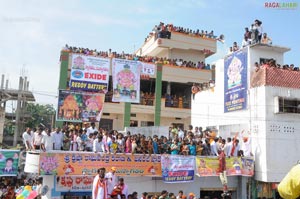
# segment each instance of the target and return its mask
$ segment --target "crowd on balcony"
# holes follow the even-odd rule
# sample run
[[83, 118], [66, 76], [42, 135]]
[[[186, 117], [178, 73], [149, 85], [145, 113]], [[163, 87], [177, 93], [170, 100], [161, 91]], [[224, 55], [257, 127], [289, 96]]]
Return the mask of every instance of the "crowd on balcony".
[[218, 151], [224, 151], [227, 156], [250, 156], [250, 148], [248, 140], [243, 140], [243, 151], [238, 139], [232, 138], [223, 139], [222, 137], [218, 137], [215, 132], [208, 129], [202, 131], [201, 127], [197, 127], [193, 128], [191, 124], [187, 130], [174, 126], [169, 128], [169, 136], [163, 136], [159, 137], [155, 135], [147, 137], [140, 134], [131, 135], [131, 133], [122, 134], [115, 130], [107, 130], [95, 127], [95, 123], [91, 123], [90, 127], [86, 122], [83, 127], [69, 125], [62, 128], [57, 128], [54, 130], [39, 128], [35, 129], [27, 128], [22, 137], [27, 150], [49, 151], [52, 150], [77, 151], [88, 151], [98, 153], [114, 153], [149, 154], [162, 154], [214, 156], [218, 156]]
[[166, 24], [163, 22], [161, 22], [157, 25], [155, 25], [151, 32], [148, 35], [146, 39], [145, 37], [145, 42], [146, 42], [153, 36], [155, 36], [155, 38], [165, 38], [170, 39], [171, 37], [172, 32], [176, 32], [185, 34], [187, 35], [200, 37], [205, 38], [217, 39], [217, 36], [214, 35], [214, 31], [213, 30], [209, 32], [206, 30], [198, 30], [200, 29], [194, 30], [190, 28], [186, 28], [178, 26], [174, 26], [173, 24]]
[[257, 62], [255, 62], [255, 70], [256, 72], [263, 68], [274, 68], [286, 70], [293, 71], [299, 71], [299, 66], [295, 66], [294, 64], [286, 64], [282, 65], [275, 62], [277, 61], [273, 59], [269, 59], [269, 60], [262, 61], [260, 64]]
[[105, 58], [115, 58], [131, 60], [139, 61], [149, 63], [161, 63], [165, 65], [176, 66], [187, 68], [191, 68], [209, 70], [211, 69], [209, 64], [205, 64], [204, 61], [192, 62], [194, 61], [189, 61], [181, 59], [174, 59], [162, 58], [151, 56], [139, 56], [134, 54], [124, 53], [124, 51], [121, 53], [113, 52], [110, 48], [109, 51], [99, 51], [86, 48], [79, 48], [66, 45], [63, 49], [63, 51], [71, 52], [73, 53], [77, 53], [90, 56], [97, 56]]
[[175, 95], [171, 95], [167, 94], [165, 96], [165, 107], [182, 108], [190, 108], [190, 103], [188, 99], [184, 94], [183, 96], [181, 95], [177, 96], [175, 93]]

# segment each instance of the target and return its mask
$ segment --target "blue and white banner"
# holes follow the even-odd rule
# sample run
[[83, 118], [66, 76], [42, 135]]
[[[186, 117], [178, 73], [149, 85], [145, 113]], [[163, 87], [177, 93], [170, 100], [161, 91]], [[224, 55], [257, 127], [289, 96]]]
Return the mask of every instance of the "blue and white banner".
[[230, 112], [239, 110], [243, 110], [247, 108], [247, 87], [248, 89], [247, 80], [247, 51], [238, 51], [233, 53], [225, 59], [224, 64], [224, 112]]
[[162, 177], [164, 182], [167, 183], [174, 183], [191, 182], [194, 180], [195, 166], [195, 156], [191, 156], [171, 155], [162, 155], [161, 157], [162, 173]]
[[95, 57], [93, 56], [88, 56], [77, 54], [73, 54], [72, 57], [71, 70], [69, 88], [70, 86], [70, 90], [85, 91], [91, 92], [106, 93], [108, 89], [109, 74], [110, 66], [110, 60], [106, 58]]

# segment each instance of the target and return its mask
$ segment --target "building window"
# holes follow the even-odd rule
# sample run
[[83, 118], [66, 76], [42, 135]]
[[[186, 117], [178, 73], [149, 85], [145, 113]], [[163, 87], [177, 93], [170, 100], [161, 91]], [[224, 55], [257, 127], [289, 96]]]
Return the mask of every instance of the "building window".
[[279, 113], [298, 113], [299, 115], [300, 111], [300, 99], [290, 99], [282, 97], [280, 97], [278, 98], [279, 106]]
[[138, 127], [138, 121], [134, 120], [131, 120], [130, 123], [130, 127]]
[[141, 127], [150, 126], [154, 126], [154, 122], [150, 121], [141, 121]]

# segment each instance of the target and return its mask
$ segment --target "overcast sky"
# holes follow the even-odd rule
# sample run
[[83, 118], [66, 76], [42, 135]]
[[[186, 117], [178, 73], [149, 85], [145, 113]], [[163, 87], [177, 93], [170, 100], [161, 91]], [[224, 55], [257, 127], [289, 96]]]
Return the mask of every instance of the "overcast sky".
[[[145, 38], [155, 25], [160, 22], [171, 23], [175, 25], [193, 29], [214, 30], [216, 35], [224, 34], [226, 39], [225, 44], [218, 44], [218, 51], [216, 55], [210, 58], [207, 62], [213, 61], [224, 56], [231, 45], [236, 40], [240, 46], [243, 38], [244, 28], [249, 26], [256, 19], [260, 19], [263, 23], [263, 28], [273, 40], [273, 44], [289, 47], [293, 50], [285, 54], [285, 62], [300, 66], [300, 41], [299, 37], [300, 5], [300, 0], [288, 1], [298, 3], [296, 9], [286, 9], [266, 8], [264, 0], [249, 0], [245, 1], [235, 0], [228, 1], [216, 0], [203, 1], [199, 0], [125, 0], [94, 1], [72, 0], [0, 0], [0, 63], [1, 73], [6, 75], [10, 82], [9, 87], [17, 88], [19, 74], [27, 75], [30, 81], [30, 89], [34, 94], [38, 103], [57, 105], [57, 93], [59, 74], [59, 57], [61, 48], [66, 44], [73, 46], [82, 47], [106, 51], [110, 48], [114, 51], [131, 53], [142, 45]], [[287, 2], [284, 0], [275, 2]]]

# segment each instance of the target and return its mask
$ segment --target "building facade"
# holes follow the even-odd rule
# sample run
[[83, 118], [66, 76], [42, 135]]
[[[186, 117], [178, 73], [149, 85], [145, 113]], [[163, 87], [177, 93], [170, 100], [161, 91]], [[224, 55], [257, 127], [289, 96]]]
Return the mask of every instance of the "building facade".
[[[240, 52], [245, 52], [247, 59], [246, 64], [244, 64], [246, 71], [245, 83], [244, 87], [237, 88], [241, 90], [245, 89], [244, 101], [245, 107], [240, 106], [237, 110], [229, 111], [224, 108], [228, 105], [227, 94], [230, 93], [226, 87], [229, 81], [228, 73], [230, 69], [225, 65], [229, 57], [216, 61], [216, 78], [214, 91], [209, 91], [199, 92], [196, 96], [192, 104], [192, 124], [197, 126], [199, 124], [209, 127], [213, 127], [217, 129], [220, 136], [225, 137], [234, 137], [238, 131], [238, 136], [242, 141], [245, 131], [251, 142], [252, 153], [255, 158], [255, 181], [254, 185], [258, 188], [254, 192], [254, 196], [259, 197], [273, 198], [276, 188], [276, 184], [280, 182], [293, 165], [299, 160], [298, 154], [299, 148], [297, 144], [300, 138], [299, 131], [300, 111], [299, 107], [300, 91], [300, 74], [298, 70], [284, 69], [280, 69], [277, 64], [284, 65], [284, 53], [291, 49], [285, 47], [257, 44], [244, 48], [230, 56], [237, 57]], [[255, 62], [260, 63], [267, 60], [271, 60], [276, 62], [276, 67], [270, 67], [267, 63], [259, 68], [255, 68]], [[228, 103], [240, 103], [235, 100], [234, 90]], [[241, 100], [239, 95], [236, 100]], [[242, 94], [238, 90], [236, 94]]]

